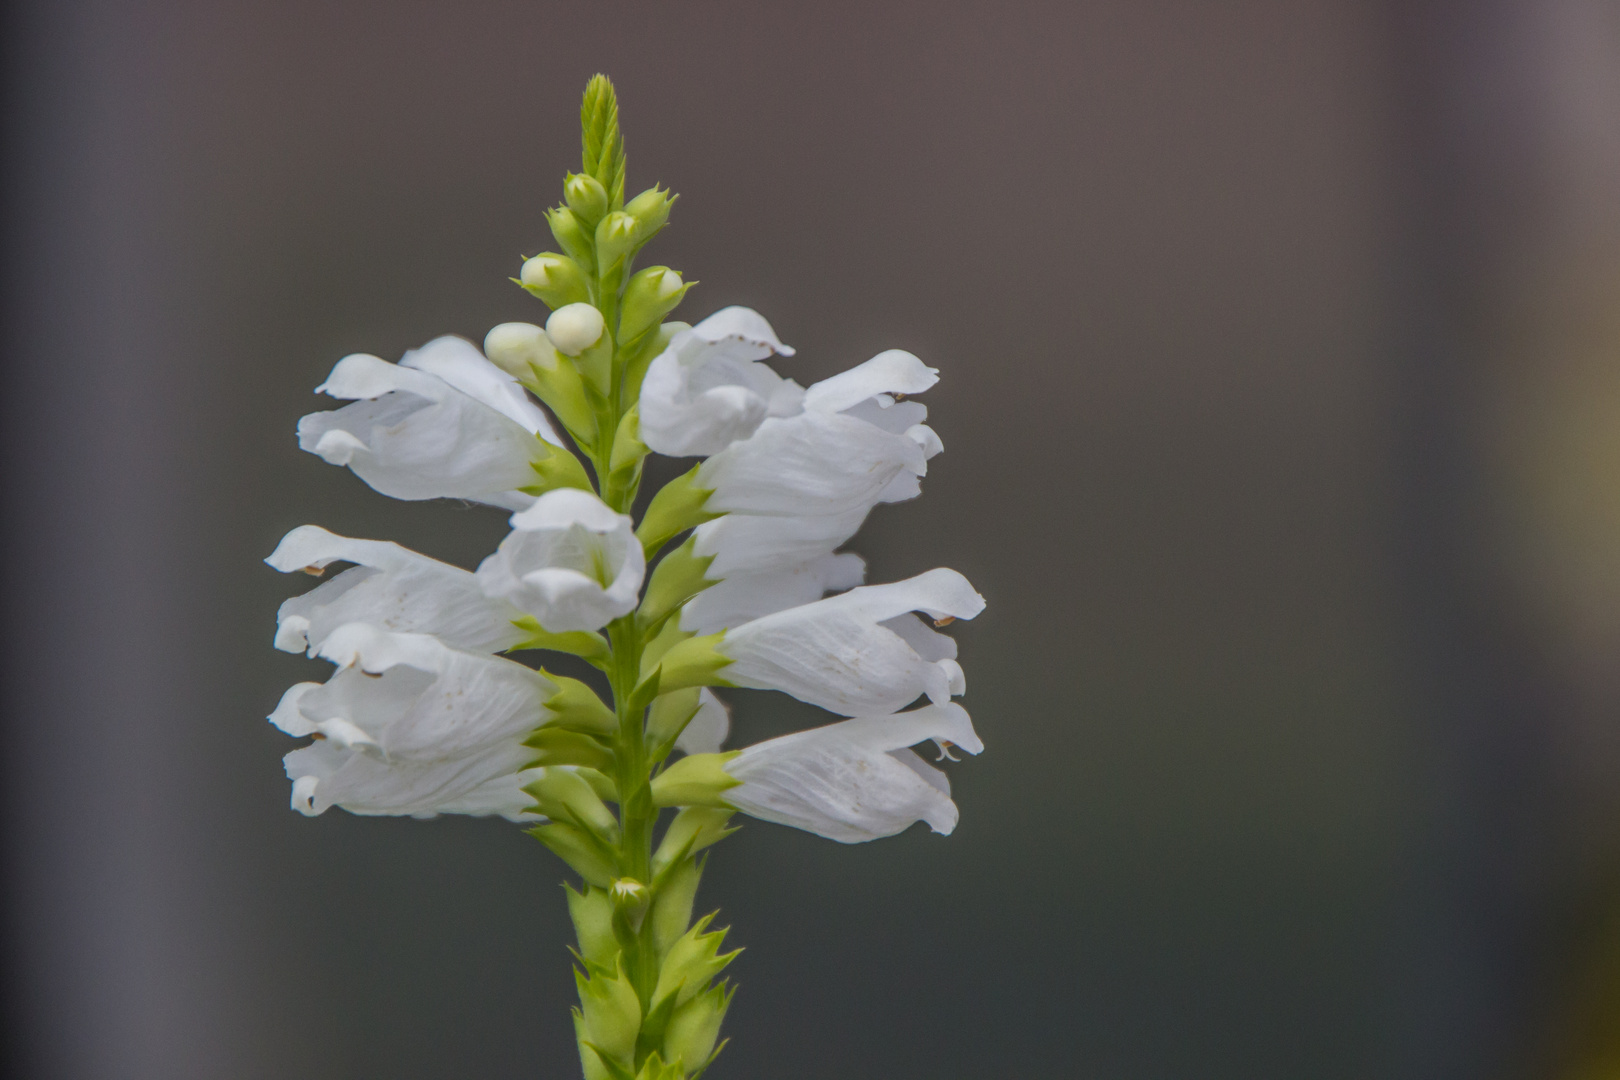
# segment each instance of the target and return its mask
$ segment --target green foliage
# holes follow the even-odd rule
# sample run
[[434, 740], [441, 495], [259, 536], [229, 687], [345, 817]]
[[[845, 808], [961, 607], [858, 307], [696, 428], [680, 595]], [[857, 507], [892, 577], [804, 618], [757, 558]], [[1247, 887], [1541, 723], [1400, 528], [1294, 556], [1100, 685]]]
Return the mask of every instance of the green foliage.
[[588, 82], [581, 108], [582, 148], [582, 172], [594, 178], [607, 193], [609, 207], [615, 210], [623, 206], [626, 160], [624, 145], [620, 129], [616, 94], [612, 83], [605, 75], [597, 74]]
[[638, 620], [646, 627], [656, 626], [688, 600], [716, 583], [705, 575], [714, 557], [695, 554], [695, 541], [689, 540], [661, 559], [651, 575], [642, 604], [638, 612]]
[[532, 649], [544, 649], [579, 656], [594, 663], [608, 660], [611, 651], [606, 640], [598, 633], [587, 631], [573, 631], [557, 633], [545, 630], [532, 616], [525, 616], [512, 623], [529, 636], [507, 650], [511, 652]]
[[699, 466], [694, 466], [691, 470], [666, 484], [653, 498], [636, 532], [649, 559], [671, 539], [683, 532], [718, 516], [705, 510], [705, 505], [712, 491], [701, 487], [698, 481]]
[[651, 788], [654, 804], [660, 806], [694, 806], [728, 808], [720, 794], [741, 783], [724, 770], [724, 765], [736, 757], [739, 751], [687, 755], [652, 779]]

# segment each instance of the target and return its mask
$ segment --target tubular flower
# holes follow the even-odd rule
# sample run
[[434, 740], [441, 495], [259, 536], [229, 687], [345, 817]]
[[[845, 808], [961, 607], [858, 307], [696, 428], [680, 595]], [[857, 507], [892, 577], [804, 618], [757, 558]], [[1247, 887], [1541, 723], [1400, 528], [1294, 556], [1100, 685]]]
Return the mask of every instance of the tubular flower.
[[[936, 628], [978, 615], [986, 603], [959, 572], [938, 568], [895, 583], [867, 585], [864, 559], [842, 549], [877, 505], [914, 498], [940, 443], [915, 396], [936, 385], [939, 372], [897, 349], [804, 388], [766, 363], [795, 355], [757, 311], [728, 306], [693, 325], [666, 320], [694, 284], [666, 266], [633, 269], [638, 254], [668, 221], [675, 197], [657, 186], [626, 198], [624, 147], [612, 85], [592, 79], [581, 110], [583, 159], [545, 219], [560, 249], [526, 258], [517, 280], [551, 315], [494, 327], [480, 349], [457, 337], [439, 337], [394, 364], [364, 353], [341, 359], [319, 391], [351, 403], [298, 422], [299, 445], [395, 499], [464, 499], [509, 510], [510, 531], [473, 572], [384, 541], [347, 538], [310, 524], [289, 531], [266, 561], [279, 572], [338, 573], [279, 607], [274, 646], [336, 665], [327, 681], [294, 684], [268, 717], [285, 734], [310, 741], [284, 756], [295, 810], [314, 816], [336, 805], [358, 815], [498, 815], [520, 823], [579, 876], [566, 895], [578, 936], [576, 1029], [585, 1080], [693, 1080], [714, 1061], [731, 996], [723, 931], [691, 917], [706, 850], [726, 837], [738, 812], [849, 844], [887, 837], [920, 822], [947, 835], [959, 820], [946, 774], [910, 749], [928, 741], [978, 754], [983, 745], [957, 698], [967, 689], [954, 639]], [[847, 719], [725, 752], [731, 714], [714, 687], [773, 689]], [[701, 459], [647, 500], [638, 499], [649, 453]], [[565, 654], [541, 669], [499, 654]]]
[[931, 739], [978, 754], [983, 747], [964, 708], [953, 704], [931, 705], [892, 716], [857, 718], [753, 744], [723, 766], [741, 785], [723, 792], [724, 802], [754, 817], [798, 828], [844, 843], [864, 842], [893, 835], [922, 820], [940, 835], [952, 832], [959, 817], [946, 775], [908, 748]]
[[537, 467], [551, 458], [560, 441], [543, 412], [528, 400], [515, 380], [463, 339], [446, 335], [406, 355], [397, 366], [365, 353], [343, 358], [317, 391], [356, 402], [335, 411], [307, 414], [298, 425], [300, 447], [333, 464], [344, 465], [380, 493], [405, 500], [457, 497], [512, 508], [526, 507], [534, 498], [522, 490], [538, 484]]
[[487, 594], [504, 599], [534, 617], [544, 629], [555, 632], [596, 630], [637, 607], [645, 566], [643, 550], [634, 533], [634, 523], [629, 516], [615, 512], [591, 492], [559, 488], [540, 497], [531, 507], [511, 516], [512, 531], [478, 569], [477, 580]]

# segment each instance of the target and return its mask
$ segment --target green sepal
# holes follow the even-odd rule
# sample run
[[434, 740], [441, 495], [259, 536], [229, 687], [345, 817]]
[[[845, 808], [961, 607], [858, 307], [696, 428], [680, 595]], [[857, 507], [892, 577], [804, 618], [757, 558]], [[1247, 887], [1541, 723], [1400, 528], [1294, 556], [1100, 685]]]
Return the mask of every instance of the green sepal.
[[[685, 1080], [686, 1074], [682, 1064], [678, 1061], [664, 1062], [660, 1053], [655, 1050], [645, 1061], [635, 1080]], [[644, 1033], [650, 1025], [650, 1019], [648, 1024], [644, 1024]], [[638, 1055], [641, 1050], [638, 1044]]]
[[550, 208], [546, 212], [547, 224], [563, 251], [576, 262], [586, 274], [593, 274], [596, 268], [595, 255], [592, 239], [594, 230], [587, 228], [567, 206]]
[[618, 720], [616, 715], [590, 686], [579, 680], [555, 674], [543, 668], [538, 673], [557, 687], [557, 691], [543, 703], [553, 717], [546, 726], [588, 733], [612, 735], [618, 732]]
[[731, 685], [718, 675], [732, 660], [719, 652], [717, 647], [725, 636], [724, 631], [681, 641], [669, 648], [658, 661], [654, 674], [660, 674], [660, 693], [690, 687], [719, 685], [724, 686]]
[[633, 689], [627, 703], [627, 707], [632, 714], [639, 714], [649, 707], [659, 694], [660, 672], [655, 669], [648, 677], [640, 681]]
[[710, 933], [704, 932], [717, 913], [712, 913], [699, 919], [674, 944], [663, 959], [657, 984], [650, 1000], [656, 1005], [669, 995], [675, 995], [677, 1008], [700, 994], [716, 976], [728, 966], [742, 950], [722, 954], [718, 951], [724, 941], [726, 928]]
[[570, 173], [565, 175], [564, 189], [565, 199], [569, 207], [581, 222], [592, 227], [609, 209], [609, 196], [603, 185], [593, 176], [587, 173], [576, 174]]
[[577, 260], [567, 255], [551, 252], [544, 252], [525, 261], [519, 278], [512, 279], [525, 290], [554, 310], [572, 303], [590, 301], [589, 282], [586, 273]]
[[605, 851], [601, 843], [585, 831], [565, 822], [551, 822], [530, 828], [527, 833], [543, 843], [576, 872], [590, 885], [606, 890], [616, 874], [616, 868], [610, 852]]
[[742, 751], [728, 752], [686, 755], [652, 779], [650, 786], [653, 803], [659, 807], [680, 806], [730, 807], [721, 799], [721, 793], [741, 784], [722, 767]]
[[[555, 822], [569, 823], [585, 830], [604, 845], [611, 847], [619, 842], [619, 823], [599, 793], [592, 782], [595, 778], [583, 774], [597, 771], [568, 765], [553, 765], [538, 769], [539, 775], [521, 789], [536, 800], [541, 813]], [[599, 771], [596, 775], [607, 781]]]
[[661, 694], [655, 699], [648, 715], [646, 730], [646, 739], [653, 757], [661, 760], [699, 709], [701, 704], [699, 688], [693, 687]]
[[535, 327], [538, 333], [530, 336], [520, 354], [502, 358], [498, 364], [538, 397], [582, 444], [590, 442], [596, 436], [596, 416], [587, 398], [582, 378], [573, 364], [559, 353], [539, 327]]
[[605, 328], [597, 340], [572, 359], [573, 364], [590, 390], [599, 396], [599, 400], [605, 400], [611, 391], [612, 363], [614, 352], [614, 338], [610, 329]]
[[576, 932], [581, 958], [591, 964], [607, 968], [615, 966], [620, 947], [613, 933], [611, 923], [614, 907], [609, 892], [587, 885], [584, 891], [576, 891], [571, 884], [564, 883], [568, 907]]
[[677, 331], [690, 328], [690, 324], [678, 321], [662, 323], [657, 331], [644, 336], [626, 351], [621, 351], [621, 361], [624, 366], [620, 376], [620, 396], [625, 406], [635, 405], [638, 401], [645, 375], [653, 359], [666, 350]]
[[524, 640], [506, 650], [510, 652], [532, 649], [544, 649], [578, 656], [593, 662], [606, 659], [611, 654], [607, 641], [598, 633], [587, 631], [552, 632], [543, 628], [533, 616], [525, 616], [512, 622], [528, 635]]
[[678, 865], [663, 875], [660, 881], [655, 871], [655, 897], [648, 915], [654, 946], [661, 961], [678, 939], [684, 934], [691, 923], [695, 895], [700, 881], [702, 868], [698, 859], [683, 859]]
[[[655, 880], [673, 863], [679, 861], [684, 865], [698, 852], [720, 841], [739, 829], [727, 826], [735, 811], [728, 807], [720, 807], [688, 805], [677, 814], [666, 831], [652, 861], [652, 868]], [[672, 871], [672, 878], [678, 871]]]
[[610, 1059], [594, 1047], [590, 1040], [581, 1010], [576, 1007], [571, 1010], [584, 1080], [619, 1080], [628, 1075], [621, 1066], [609, 1065]]
[[619, 968], [613, 977], [598, 973], [588, 976], [576, 969], [575, 977], [585, 1029], [589, 1043], [597, 1052], [622, 1065], [631, 1062], [642, 1018], [640, 1001], [632, 984], [624, 971], [621, 957]]
[[606, 774], [614, 771], [615, 761], [614, 753], [597, 738], [584, 733], [548, 725], [535, 730], [523, 743], [538, 752], [528, 767], [563, 765], [581, 766]]
[[698, 486], [697, 478], [700, 465], [695, 467], [666, 484], [652, 499], [636, 532], [649, 559], [671, 539], [680, 533], [722, 515], [706, 511], [704, 507], [712, 491]]
[[667, 619], [655, 635], [644, 643], [638, 677], [644, 679], [654, 671], [665, 654], [676, 645], [695, 636], [693, 632], [681, 630], [678, 619]]
[[680, 274], [664, 266], [654, 266], [637, 271], [627, 282], [621, 300], [619, 325], [617, 339], [624, 343], [635, 343], [644, 334], [661, 323], [664, 317], [678, 306], [686, 293], [697, 282], [684, 282]]
[[638, 624], [649, 629], [681, 607], [685, 602], [716, 583], [705, 575], [715, 556], [695, 554], [695, 538], [688, 540], [663, 558], [653, 571], [637, 615]]
[[628, 492], [634, 489], [639, 483], [643, 462], [650, 449], [639, 439], [639, 406], [632, 406], [623, 416], [616, 431], [610, 454], [607, 488], [614, 492]]
[[674, 1011], [668, 1023], [664, 1040], [664, 1052], [674, 1061], [695, 1063], [694, 1073], [700, 1072], [712, 1062], [717, 1054], [716, 1044], [721, 1026], [736, 988], [724, 982], [693, 997]]
[[593, 488], [581, 462], [572, 452], [541, 442], [549, 451], [545, 457], [531, 462], [531, 466], [539, 478], [539, 482], [516, 489], [528, 494], [538, 495], [560, 488], [575, 488], [591, 492]]

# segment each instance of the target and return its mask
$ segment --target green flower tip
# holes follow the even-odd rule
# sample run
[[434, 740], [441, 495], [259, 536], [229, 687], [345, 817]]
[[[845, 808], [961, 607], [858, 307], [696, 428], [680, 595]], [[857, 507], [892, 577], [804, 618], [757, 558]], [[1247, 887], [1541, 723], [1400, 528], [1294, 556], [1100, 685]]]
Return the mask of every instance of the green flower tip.
[[582, 148], [582, 174], [593, 177], [605, 191], [612, 209], [620, 209], [624, 204], [625, 152], [619, 121], [616, 94], [612, 82], [600, 72], [588, 81], [581, 108]]

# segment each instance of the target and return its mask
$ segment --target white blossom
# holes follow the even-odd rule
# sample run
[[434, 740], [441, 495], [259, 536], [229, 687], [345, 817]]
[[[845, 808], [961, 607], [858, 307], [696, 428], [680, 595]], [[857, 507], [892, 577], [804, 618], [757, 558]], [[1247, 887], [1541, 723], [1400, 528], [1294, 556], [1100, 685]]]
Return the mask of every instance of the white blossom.
[[965, 692], [965, 677], [955, 658], [955, 641], [924, 626], [912, 613], [920, 610], [935, 620], [975, 617], [985, 603], [962, 575], [950, 569], [936, 569], [901, 582], [864, 587], [758, 618], [727, 631], [716, 649], [732, 661], [722, 672], [723, 679], [736, 686], [781, 690], [798, 699], [846, 716], [882, 715], [896, 711], [924, 694], [937, 705]]
[[529, 401], [516, 381], [489, 361], [475, 346], [461, 338], [445, 335], [406, 355], [397, 365], [368, 354], [355, 354], [340, 360], [318, 391], [356, 402], [337, 410], [306, 415], [298, 425], [300, 447], [334, 464], [347, 466], [378, 492], [404, 500], [456, 497], [517, 509], [531, 504], [533, 497], [517, 490], [537, 483], [534, 466], [551, 453], [546, 444], [562, 445], [542, 410]]
[[316, 647], [316, 654], [339, 667], [325, 684], [299, 683], [288, 690], [268, 719], [289, 736], [318, 736], [318, 742], [288, 755], [285, 761], [294, 784], [294, 805], [307, 813], [318, 813], [335, 804], [360, 813], [420, 814], [455, 811], [486, 784], [521, 770], [533, 756], [521, 742], [550, 716], [543, 703], [557, 691], [555, 685], [536, 672], [512, 661], [453, 648], [431, 635], [389, 632], [361, 623], [350, 623], [333, 630]]
[[534, 617], [545, 629], [555, 632], [595, 630], [636, 608], [645, 569], [644, 553], [629, 516], [616, 513], [591, 492], [561, 488], [542, 495], [533, 506], [512, 516], [512, 531], [480, 566], [476, 577], [487, 595], [505, 600]]
[[318, 573], [336, 560], [358, 564], [303, 594], [283, 602], [277, 614], [276, 648], [295, 653], [318, 647], [334, 629], [358, 621], [391, 632], [431, 633], [450, 646], [477, 652], [499, 652], [516, 644], [525, 636], [513, 623], [524, 614], [504, 601], [486, 595], [472, 572], [435, 560], [390, 542], [346, 538], [309, 524], [289, 531], [266, 562], [283, 573], [301, 570]]
[[724, 801], [754, 817], [802, 829], [845, 843], [863, 842], [896, 834], [921, 819], [936, 833], [949, 834], [959, 820], [947, 777], [907, 748], [930, 739], [978, 754], [983, 747], [964, 708], [953, 703], [927, 706], [906, 713], [852, 719], [751, 745], [723, 767], [740, 785], [723, 792]]
[[640, 402], [640, 437], [651, 450], [672, 456], [715, 454], [736, 440], [750, 436], [767, 416], [787, 416], [799, 412], [804, 390], [758, 361], [775, 354], [792, 357], [794, 350], [780, 342], [767, 321], [755, 311], [741, 307], [727, 307], [689, 329], [677, 332], [664, 352], [652, 361], [642, 383]]

